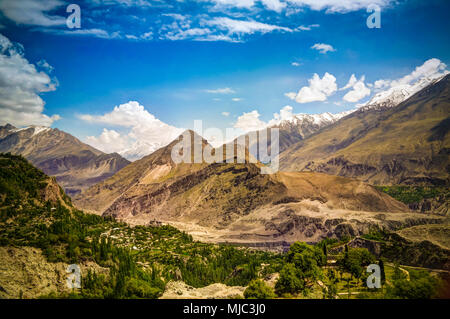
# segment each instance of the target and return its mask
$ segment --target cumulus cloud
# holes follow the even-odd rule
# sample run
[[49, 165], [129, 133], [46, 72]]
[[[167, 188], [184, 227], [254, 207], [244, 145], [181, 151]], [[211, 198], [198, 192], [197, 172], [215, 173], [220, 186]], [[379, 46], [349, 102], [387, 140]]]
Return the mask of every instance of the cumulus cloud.
[[326, 72], [322, 78], [317, 74], [315, 73], [312, 78], [308, 80], [310, 86], [305, 86], [300, 89], [298, 93], [292, 92], [286, 93], [285, 96], [299, 103], [305, 103], [317, 101], [323, 101], [327, 100], [327, 97], [337, 91], [336, 79], [333, 75]]
[[409, 84], [418, 80], [425, 77], [434, 77], [441, 76], [442, 72], [446, 70], [446, 64], [437, 59], [438, 58], [433, 58], [426, 61], [420, 66], [416, 67], [414, 71], [407, 75], [397, 80], [391, 81], [390, 86], [396, 86], [400, 85]]
[[444, 75], [448, 73], [446, 64], [436, 58], [431, 58], [423, 63], [422, 65], [418, 66], [410, 73], [398, 79], [390, 80], [392, 79], [379, 79], [373, 83], [373, 87], [375, 91], [390, 90], [398, 88], [402, 88], [406, 90], [411, 90], [414, 85], [422, 80], [427, 79], [435, 79]]
[[356, 76], [352, 74], [347, 84], [342, 88], [339, 90], [345, 90], [351, 88], [351, 90], [344, 95], [343, 100], [349, 102], [353, 103], [358, 101], [367, 96], [370, 95], [371, 91], [365, 84], [364, 82], [365, 80], [365, 76], [362, 76], [359, 81], [358, 79], [357, 81]]
[[273, 113], [273, 118], [266, 122], [261, 120], [259, 112], [255, 110], [245, 113], [238, 117], [236, 122], [234, 124], [234, 128], [242, 130], [235, 135], [238, 136], [244, 132], [248, 132], [260, 130], [269, 127], [277, 125], [282, 121], [287, 121], [292, 120], [295, 115], [293, 112], [293, 106], [286, 105], [277, 113]]
[[262, 4], [268, 9], [271, 10], [278, 12], [280, 12], [286, 7], [286, 3], [282, 2], [281, 2], [278, 0], [261, 0]]
[[246, 132], [255, 131], [255, 130], [259, 130], [267, 126], [267, 123], [259, 119], [260, 115], [257, 110], [254, 110], [250, 112], [245, 112], [240, 116], [237, 119], [236, 123], [234, 124], [234, 128], [240, 129]]
[[[52, 91], [56, 89], [57, 84], [56, 80], [52, 80], [46, 72], [40, 71], [24, 57], [22, 45], [12, 43], [8, 38], [0, 34], [0, 120], [1, 124], [10, 123], [17, 126], [36, 125], [50, 126], [52, 123], [60, 118], [58, 115], [49, 116], [43, 113], [45, 103], [39, 95], [40, 93]], [[42, 63], [43, 68], [48, 64]]]
[[291, 65], [297, 67], [301, 65], [300, 63], [296, 62], [292, 62]]
[[[79, 118], [90, 123], [100, 123], [115, 127], [128, 128], [128, 132], [124, 135], [120, 134], [115, 130], [104, 130], [100, 136], [96, 137], [91, 136], [86, 139], [86, 142], [103, 151], [116, 150], [122, 155], [131, 160], [135, 160], [143, 156], [147, 155], [171, 142], [184, 131], [182, 128], [178, 128], [167, 124], [158, 119], [135, 100], [130, 102], [116, 106], [111, 112], [100, 115], [94, 115], [88, 114], [80, 115]], [[109, 144], [116, 143], [118, 147]]]
[[316, 43], [310, 48], [313, 49], [317, 50], [322, 54], [326, 54], [328, 52], [332, 52], [337, 51], [331, 45], [322, 43]]
[[237, 102], [241, 101], [243, 99], [241, 98], [232, 98], [232, 101]]
[[96, 148], [101, 150], [106, 153], [111, 153], [116, 152], [118, 153], [129, 148], [131, 142], [128, 136], [123, 136], [115, 130], [109, 130], [104, 128], [102, 133], [98, 137], [94, 136], [88, 136], [84, 141]]
[[222, 112], [221, 114], [226, 117], [228, 117], [230, 114], [230, 112]]
[[398, 79], [390, 80], [392, 79], [379, 79], [373, 83], [373, 88], [376, 93], [368, 102], [362, 105], [368, 105], [378, 103], [381, 101], [389, 100], [394, 102], [399, 103], [406, 98], [419, 91], [428, 85], [433, 81], [450, 73], [447, 69], [447, 65], [435, 57], [426, 61], [421, 65], [416, 67], [412, 72]]

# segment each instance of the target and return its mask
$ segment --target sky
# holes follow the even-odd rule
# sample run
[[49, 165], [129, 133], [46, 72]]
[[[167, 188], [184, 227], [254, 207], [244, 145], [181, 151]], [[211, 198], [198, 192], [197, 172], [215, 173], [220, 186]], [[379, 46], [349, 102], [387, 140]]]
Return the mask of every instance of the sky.
[[[445, 72], [450, 61], [449, 24], [450, 1], [388, 0], [146, 0], [0, 0], [0, 124], [11, 123], [16, 126], [43, 125], [61, 129], [106, 152], [118, 152], [131, 159], [135, 159], [169, 142], [187, 128], [193, 128], [195, 120], [203, 120], [203, 128], [215, 127], [220, 129], [233, 128], [243, 131], [258, 129], [299, 113], [316, 114], [326, 112], [337, 113], [350, 110], [365, 104], [377, 93], [399, 84], [409, 85], [423, 77]], [[69, 4], [77, 4], [80, 10], [80, 28], [68, 28], [67, 19], [74, 11], [68, 9]], [[367, 20], [374, 12], [379, 14], [380, 28], [368, 28]]]

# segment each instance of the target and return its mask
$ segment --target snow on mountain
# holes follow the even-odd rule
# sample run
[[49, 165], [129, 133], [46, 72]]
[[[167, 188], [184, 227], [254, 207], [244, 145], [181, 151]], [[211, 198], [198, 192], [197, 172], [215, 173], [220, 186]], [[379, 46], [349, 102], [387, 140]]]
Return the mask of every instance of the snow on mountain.
[[40, 126], [36, 126], [31, 128], [34, 128], [34, 131], [32, 136], [34, 136], [47, 131], [51, 130], [51, 128], [50, 127]]
[[299, 134], [303, 138], [314, 133], [318, 130], [324, 127], [334, 123], [343, 117], [353, 112], [355, 110], [352, 110], [334, 114], [327, 112], [319, 114], [303, 114], [305, 113], [293, 114], [292, 113], [284, 114], [282, 113], [269, 122], [269, 127], [275, 127]]
[[6, 128], [8, 133], [13, 133], [22, 131], [33, 130], [33, 132], [31, 136], [32, 137], [41, 133], [51, 130], [51, 128], [46, 126], [38, 126], [34, 125], [21, 128], [15, 128], [15, 127], [11, 125], [7, 125], [2, 128]]
[[446, 72], [424, 77], [418, 80], [413, 84], [399, 84], [389, 88], [374, 95], [370, 101], [360, 107], [360, 110], [379, 109], [395, 107], [396, 106], [410, 97], [424, 88], [430, 85], [439, 81], [446, 76], [450, 72], [446, 71]]

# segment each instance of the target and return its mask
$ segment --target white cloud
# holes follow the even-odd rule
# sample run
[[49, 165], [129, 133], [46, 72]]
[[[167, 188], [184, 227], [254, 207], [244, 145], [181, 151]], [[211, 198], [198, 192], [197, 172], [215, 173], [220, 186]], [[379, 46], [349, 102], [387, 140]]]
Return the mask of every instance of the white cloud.
[[293, 119], [295, 115], [293, 113], [293, 107], [289, 105], [286, 105], [281, 109], [279, 113], [274, 113], [273, 116], [275, 117], [268, 122], [267, 126], [273, 126], [278, 124], [282, 121], [289, 121]]
[[106, 153], [111, 153], [116, 152], [118, 153], [124, 150], [129, 148], [129, 146], [132, 142], [130, 140], [127, 136], [123, 136], [119, 133], [114, 130], [109, 130], [104, 128], [102, 133], [97, 137], [93, 136], [89, 136], [85, 139], [86, 143], [96, 148], [101, 150]]
[[204, 90], [206, 91], [204, 92], [215, 94], [232, 94], [236, 92], [232, 89], [228, 87], [225, 88], [211, 89]]
[[296, 62], [292, 62], [291, 65], [297, 67], [301, 65], [300, 63]]
[[232, 101], [237, 102], [241, 101], [243, 99], [241, 98], [232, 98]]
[[326, 72], [322, 78], [317, 74], [315, 73], [312, 78], [308, 80], [309, 86], [302, 87], [297, 93], [291, 92], [284, 94], [289, 98], [299, 103], [306, 103], [316, 101], [324, 101], [332, 94], [337, 91], [336, 79], [333, 75]]
[[367, 96], [370, 95], [371, 91], [365, 84], [364, 82], [365, 80], [365, 76], [362, 76], [359, 81], [354, 74], [352, 74], [347, 84], [342, 88], [339, 90], [345, 90], [351, 88], [353, 89], [351, 90], [344, 95], [343, 100], [349, 102], [353, 103], [358, 101]]
[[331, 45], [322, 43], [316, 43], [310, 48], [317, 50], [322, 54], [326, 54], [328, 52], [332, 52], [337, 51]]
[[326, 9], [328, 13], [344, 13], [353, 11], [362, 10], [366, 9], [370, 4], [375, 4], [381, 7], [385, 7], [394, 2], [394, 0], [286, 0], [291, 4], [296, 5], [300, 7], [308, 7], [313, 10], [320, 11]]
[[210, 26], [214, 26], [220, 29], [228, 32], [228, 34], [252, 34], [257, 32], [260, 33], [266, 33], [274, 31], [281, 31], [292, 32], [292, 30], [288, 28], [259, 22], [251, 20], [247, 21], [241, 20], [237, 20], [226, 17], [217, 17], [210, 20], [203, 20], [203, 24]]
[[442, 73], [446, 68], [446, 64], [435, 58], [433, 58], [426, 61], [420, 66], [416, 67], [413, 72], [397, 80], [392, 81], [390, 84], [392, 86], [396, 86], [400, 85], [409, 84], [421, 78], [428, 77], [434, 77]]
[[343, 98], [345, 101], [353, 103], [358, 101], [365, 97], [370, 95], [371, 91], [370, 89], [365, 86], [364, 81], [365, 80], [361, 80], [354, 84], [354, 85], [351, 91], [347, 92], [344, 96]]
[[82, 120], [93, 123], [101, 123], [116, 127], [122, 127], [129, 128], [128, 134], [122, 135], [114, 130], [104, 130], [102, 134], [98, 137], [87, 137], [86, 142], [103, 151], [109, 151], [116, 148], [110, 143], [117, 143], [117, 148], [120, 154], [131, 160], [135, 160], [156, 150], [166, 145], [172, 141], [183, 132], [183, 129], [174, 127], [163, 122], [147, 111], [144, 107], [134, 100], [130, 102], [114, 107], [113, 111], [102, 115], [95, 115], [85, 114], [79, 116]]
[[378, 91], [383, 90], [392, 90], [399, 89], [410, 90], [414, 85], [416, 83], [428, 78], [429, 79], [434, 79], [442, 76], [447, 73], [448, 73], [446, 64], [436, 58], [431, 58], [423, 63], [422, 65], [418, 66], [410, 73], [398, 79], [391, 80], [389, 79], [380, 79], [374, 82], [373, 85], [374, 90]]
[[356, 76], [354, 75], [356, 74], [352, 74], [347, 84], [343, 87], [338, 90], [345, 90], [351, 88], [356, 84], [357, 80]]
[[27, 25], [48, 27], [55, 26], [65, 25], [66, 21], [65, 17], [49, 14], [54, 10], [59, 8], [65, 4], [65, 2], [58, 0], [2, 0], [0, 3], [0, 11], [4, 16], [18, 24]]
[[385, 80], [381, 79], [374, 82], [374, 88], [377, 89], [382, 89], [390, 86], [390, 82], [389, 80]]
[[221, 114], [226, 117], [228, 117], [230, 114], [230, 112], [222, 112]]
[[412, 72], [398, 79], [390, 80], [392, 79], [380, 79], [374, 82], [373, 87], [376, 93], [367, 103], [362, 105], [368, 105], [388, 102], [395, 105], [401, 102], [410, 96], [419, 91], [431, 83], [432, 81], [449, 73], [446, 64], [436, 58], [433, 58], [426, 61], [421, 65], [416, 67]]
[[281, 2], [278, 0], [261, 0], [261, 1], [266, 8], [273, 11], [280, 12], [286, 7], [286, 3], [282, 2]]
[[39, 67], [43, 69], [49, 73], [50, 73], [55, 69], [45, 60], [41, 60], [36, 63]]
[[52, 123], [60, 118], [58, 115], [49, 116], [43, 113], [45, 103], [39, 95], [40, 93], [54, 91], [57, 85], [56, 79], [52, 80], [47, 73], [40, 71], [24, 57], [22, 45], [14, 44], [6, 37], [0, 34], [0, 123], [10, 123], [17, 126], [36, 125], [50, 126]]
[[309, 31], [313, 28], [319, 27], [321, 25], [317, 24], [313, 24], [306, 26], [302, 25], [296, 28], [296, 30], [305, 31]]
[[255, 1], [253, 0], [210, 0], [215, 3], [217, 8], [224, 7], [229, 7], [246, 8], [250, 8], [254, 6]]
[[253, 110], [253, 111], [245, 113], [245, 112], [240, 116], [237, 119], [236, 123], [234, 124], [234, 128], [240, 129], [246, 132], [248, 132], [258, 130], [267, 126], [267, 123], [266, 123], [259, 119], [260, 115], [258, 111], [257, 110]]
[[[318, 11], [325, 10], [329, 13], [343, 13], [365, 9], [371, 4], [375, 4], [381, 7], [385, 7], [394, 2], [394, 0], [286, 0], [282, 2], [278, 0], [208, 0], [214, 3], [216, 8], [232, 7], [244, 9], [250, 9], [254, 7], [257, 2], [261, 2], [268, 10], [272, 10], [280, 13], [283, 9], [287, 8], [291, 10], [296, 7], [299, 8], [306, 7]], [[290, 7], [286, 7], [288, 3]]]
[[123, 38], [134, 39], [137, 37], [123, 36], [118, 32], [109, 32], [105, 30], [96, 28], [90, 29], [46, 29], [42, 31], [49, 33], [61, 35], [78, 36], [90, 36], [98, 38], [107, 39], [118, 39]]
[[153, 38], [153, 32], [151, 31], [144, 33], [142, 35], [141, 34], [139, 38], [145, 40], [152, 40]]

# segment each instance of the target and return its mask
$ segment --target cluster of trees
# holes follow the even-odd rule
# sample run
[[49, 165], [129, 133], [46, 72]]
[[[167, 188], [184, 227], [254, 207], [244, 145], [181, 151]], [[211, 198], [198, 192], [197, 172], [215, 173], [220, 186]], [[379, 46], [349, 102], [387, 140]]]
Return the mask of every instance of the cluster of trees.
[[364, 275], [368, 273], [366, 273], [366, 268], [368, 265], [376, 263], [376, 258], [366, 249], [362, 248], [358, 248], [348, 249], [347, 244], [345, 247], [344, 253], [339, 256], [337, 262], [338, 267], [343, 271], [350, 273], [353, 278], [365, 280]]
[[307, 294], [312, 283], [322, 277], [322, 272], [321, 267], [326, 265], [327, 260], [323, 250], [318, 246], [312, 246], [305, 243], [297, 242], [292, 244], [288, 253], [287, 252], [285, 263], [280, 272], [280, 276], [275, 286], [275, 292], [279, 295], [295, 294], [300, 293]]
[[394, 270], [394, 272], [391, 285], [387, 286], [385, 296], [386, 298], [395, 299], [399, 298], [402, 299], [428, 299], [438, 297], [440, 283], [438, 279], [430, 274], [429, 271], [409, 269], [407, 274], [403, 271], [397, 265]]

